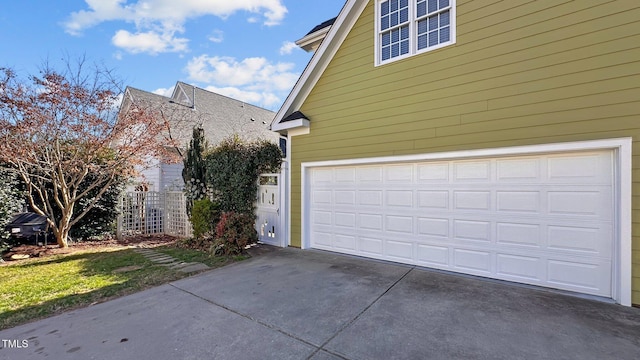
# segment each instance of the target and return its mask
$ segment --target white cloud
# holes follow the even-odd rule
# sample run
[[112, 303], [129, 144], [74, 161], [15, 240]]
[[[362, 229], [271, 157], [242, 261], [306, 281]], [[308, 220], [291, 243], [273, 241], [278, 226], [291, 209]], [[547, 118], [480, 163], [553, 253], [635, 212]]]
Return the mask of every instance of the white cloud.
[[252, 14], [250, 18], [260, 19], [254, 15], [260, 15], [264, 24], [270, 26], [280, 24], [288, 11], [281, 0], [185, 0], [178, 1], [158, 0], [141, 0], [130, 2], [126, 0], [84, 0], [88, 6], [88, 10], [82, 10], [71, 13], [68, 20], [63, 23], [66, 31], [71, 34], [77, 35], [86, 29], [106, 21], [122, 21], [133, 22], [139, 27], [145, 27], [150, 24], [169, 23], [180, 26], [188, 19], [208, 15], [226, 18], [237, 12], [243, 11]]
[[173, 94], [175, 86], [171, 86], [173, 87], [165, 88], [159, 88], [153, 91], [152, 92], [152, 93], [163, 96], [167, 97], [171, 97]]
[[122, 94], [118, 94], [116, 98], [113, 102], [111, 106], [112, 106], [112, 109], [119, 109], [121, 105], [124, 98], [124, 93], [120, 93]]
[[300, 48], [295, 44], [295, 42], [288, 41], [284, 41], [280, 49], [280, 55], [288, 55], [290, 54], [295, 50]]
[[299, 75], [292, 72], [295, 65], [292, 63], [271, 63], [266, 58], [260, 57], [247, 58], [239, 62], [234, 58], [202, 55], [194, 58], [189, 62], [186, 69], [190, 79], [201, 82], [235, 86], [258, 86], [266, 88], [272, 88], [278, 90], [289, 90], [295, 83]]
[[207, 86], [205, 89], [231, 98], [245, 102], [249, 104], [256, 105], [267, 108], [273, 108], [279, 106], [281, 103], [281, 99], [275, 94], [266, 92], [248, 91], [233, 87], [223, 87]]
[[188, 50], [188, 39], [175, 37], [173, 32], [158, 33], [153, 31], [132, 33], [125, 30], [118, 30], [112, 39], [112, 43], [116, 46], [123, 49], [128, 52], [133, 53], [148, 53], [153, 55], [166, 52], [182, 52]]
[[224, 41], [224, 35], [223, 31], [219, 30], [213, 30], [211, 34], [209, 35], [208, 39], [212, 42], [216, 43], [220, 43]]
[[273, 63], [266, 59], [261, 57], [247, 58], [239, 61], [234, 58], [203, 55], [190, 60], [186, 68], [189, 79], [199, 83], [209, 84], [209, 88], [224, 95], [248, 102], [260, 106], [271, 108], [279, 103], [288, 94], [300, 75], [294, 72], [294, 63]]

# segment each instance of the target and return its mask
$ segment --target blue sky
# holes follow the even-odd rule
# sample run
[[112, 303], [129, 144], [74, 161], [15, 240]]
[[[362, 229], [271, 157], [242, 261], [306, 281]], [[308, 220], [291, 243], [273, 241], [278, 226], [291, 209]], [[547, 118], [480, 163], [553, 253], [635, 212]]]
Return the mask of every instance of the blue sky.
[[114, 70], [117, 76], [127, 85], [165, 95], [170, 94], [177, 80], [182, 81], [272, 110], [278, 109], [312, 56], [291, 44], [301, 38], [314, 26], [337, 15], [346, 0], [57, 0], [24, 0], [19, 1], [3, 1], [0, 5], [0, 67], [11, 67], [22, 75], [35, 74], [45, 60], [60, 67], [61, 59], [85, 55], [89, 61], [101, 63]]

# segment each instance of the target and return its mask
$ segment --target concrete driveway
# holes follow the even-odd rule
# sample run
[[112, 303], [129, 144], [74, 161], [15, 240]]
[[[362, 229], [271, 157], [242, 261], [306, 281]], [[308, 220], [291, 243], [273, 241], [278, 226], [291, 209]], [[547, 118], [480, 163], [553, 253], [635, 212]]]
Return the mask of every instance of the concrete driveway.
[[544, 291], [463, 276], [445, 274], [424, 269], [321, 252], [280, 248], [245, 261], [112, 301], [0, 332], [0, 359], [315, 359], [640, 359], [640, 309], [631, 308]]

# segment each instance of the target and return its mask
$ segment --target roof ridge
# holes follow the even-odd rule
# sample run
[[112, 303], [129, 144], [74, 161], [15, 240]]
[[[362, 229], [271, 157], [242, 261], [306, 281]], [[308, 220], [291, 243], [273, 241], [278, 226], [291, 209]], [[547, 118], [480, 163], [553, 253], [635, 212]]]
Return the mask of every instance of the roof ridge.
[[186, 83], [182, 81], [177, 81], [176, 86], [179, 84], [183, 84], [187, 86], [192, 87], [198, 90], [217, 96], [221, 98], [228, 99], [232, 101], [253, 107], [257, 109], [275, 113], [274, 111], [255, 105], [245, 101], [241, 100], [225, 95], [221, 94], [217, 92], [205, 89], [198, 86]]

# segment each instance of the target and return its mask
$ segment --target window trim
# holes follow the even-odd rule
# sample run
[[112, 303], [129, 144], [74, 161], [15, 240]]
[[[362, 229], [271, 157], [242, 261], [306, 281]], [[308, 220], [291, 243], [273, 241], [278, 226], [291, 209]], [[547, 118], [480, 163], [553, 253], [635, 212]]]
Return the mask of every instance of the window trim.
[[[438, 44], [433, 46], [418, 50], [418, 22], [423, 19], [427, 19], [428, 15], [417, 18], [417, 4], [418, 0], [409, 0], [409, 53], [397, 56], [386, 60], [382, 60], [382, 31], [380, 28], [380, 4], [388, 0], [375, 0], [374, 5], [374, 66], [380, 66], [410, 57], [442, 48], [456, 43], [456, 27], [457, 23], [456, 18], [457, 0], [450, 0], [449, 10], [450, 12], [450, 41]], [[388, 31], [389, 29], [384, 30]]]

